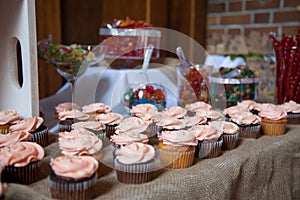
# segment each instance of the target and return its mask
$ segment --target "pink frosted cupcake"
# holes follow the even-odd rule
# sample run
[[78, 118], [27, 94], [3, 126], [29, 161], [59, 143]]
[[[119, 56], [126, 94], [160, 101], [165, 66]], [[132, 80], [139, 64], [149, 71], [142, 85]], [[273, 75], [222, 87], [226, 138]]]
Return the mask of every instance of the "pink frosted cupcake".
[[123, 119], [115, 129], [116, 134], [118, 134], [121, 132], [133, 133], [137, 133], [144, 134], [148, 136], [149, 134], [149, 132], [148, 123], [143, 120], [143, 119], [136, 117], [127, 117]]
[[81, 108], [78, 104], [70, 102], [63, 102], [65, 103], [61, 103], [56, 106], [55, 107], [55, 118], [58, 118], [60, 112], [75, 110], [81, 110]]
[[52, 171], [48, 178], [48, 185], [49, 185], [52, 198], [57, 199], [72, 199], [76, 200], [93, 199], [92, 191], [93, 192], [92, 188], [97, 181], [97, 172], [98, 164], [97, 160], [92, 157], [84, 156], [61, 156], [54, 159], [51, 159], [50, 164]]
[[10, 126], [14, 124], [18, 121], [21, 120], [21, 116], [14, 110], [5, 110], [0, 112], [0, 134], [7, 134], [9, 131]]
[[0, 148], [3, 147], [8, 146], [10, 144], [24, 141], [28, 141], [32, 139], [31, 133], [23, 131], [19, 131], [17, 132], [10, 133], [3, 135], [0, 134]]
[[235, 124], [231, 122], [223, 122], [223, 148], [226, 150], [230, 150], [236, 148], [238, 140], [239, 134], [239, 127]]
[[225, 117], [225, 119], [224, 117], [225, 121], [230, 121], [231, 117], [231, 116], [242, 113], [250, 111], [248, 109], [242, 106], [234, 105], [236, 106], [231, 106], [225, 109], [224, 109], [223, 113]]
[[157, 107], [151, 104], [139, 104], [137, 105], [132, 107], [131, 111], [130, 109], [130, 113], [132, 116], [136, 116], [139, 117], [145, 113], [153, 112], [157, 112], [158, 111]]
[[253, 114], [249, 111], [245, 112], [244, 112], [231, 116], [231, 122], [237, 124], [240, 130], [239, 135], [239, 137], [244, 138], [258, 138], [260, 135], [261, 122], [261, 118], [258, 116]]
[[106, 131], [106, 136], [109, 140], [111, 138], [109, 137], [115, 133], [115, 127], [119, 125], [123, 118], [123, 116], [117, 113], [111, 112], [110, 113], [102, 114], [97, 115], [96, 120], [97, 120], [105, 125], [106, 128], [105, 133]]
[[4, 162], [5, 166], [6, 166], [2, 174], [2, 181], [7, 182], [11, 182], [25, 184], [29, 184], [35, 182], [38, 178], [39, 172], [40, 162], [44, 157], [44, 151], [42, 147], [38, 144], [31, 142], [17, 142], [19, 143], [14, 143], [4, 147], [0, 148], [0, 160]]
[[166, 116], [175, 118], [180, 119], [181, 119], [187, 114], [187, 110], [186, 109], [179, 106], [175, 106], [168, 108], [163, 111], [163, 112]]
[[88, 114], [90, 118], [90, 120], [95, 120], [96, 116], [100, 114], [107, 113], [108, 113], [112, 111], [111, 107], [103, 103], [94, 103], [92, 104], [86, 105], [82, 107], [82, 112]]
[[114, 160], [114, 165], [116, 169], [117, 177], [120, 182], [127, 184], [139, 184], [151, 181], [154, 177], [155, 164], [154, 160], [155, 156], [155, 150], [153, 146], [147, 144], [141, 143], [132, 143], [125, 146], [121, 146], [121, 148], [116, 150], [116, 157]]
[[187, 129], [190, 128], [195, 125], [202, 125], [207, 124], [207, 118], [203, 116], [195, 115], [193, 116], [185, 116], [182, 120], [184, 123]]
[[172, 131], [181, 130], [186, 128], [186, 125], [184, 121], [183, 120], [171, 117], [167, 117], [167, 116], [161, 119], [161, 120], [157, 122], [158, 128], [158, 136], [162, 134], [160, 133], [163, 131]]
[[267, 135], [274, 136], [281, 135], [285, 134], [286, 130], [287, 120], [287, 113], [286, 111], [279, 108], [270, 109], [268, 108], [263, 108], [259, 113], [260, 118], [261, 116], [261, 126], [262, 134]]
[[189, 129], [195, 136], [198, 141], [196, 155], [200, 158], [212, 158], [217, 157], [221, 155], [222, 145], [223, 144], [222, 133], [219, 122], [213, 122], [208, 125], [201, 125], [193, 126], [193, 127]]
[[79, 122], [86, 121], [90, 118], [89, 117], [88, 115], [84, 113], [79, 110], [72, 110], [68, 111], [63, 111], [59, 113], [58, 117], [60, 121], [59, 124], [59, 132], [67, 131], [71, 131], [72, 129], [72, 124], [76, 123], [74, 122]]
[[207, 110], [201, 109], [203, 110], [198, 109], [200, 110], [197, 110], [196, 114], [197, 116], [201, 116], [207, 118], [207, 121], [218, 121], [222, 120], [220, 121], [224, 120], [224, 117], [222, 113], [218, 111], [214, 110]]
[[161, 135], [158, 136], [160, 141], [158, 146], [160, 159], [162, 165], [167, 167], [168, 168], [185, 168], [189, 167], [193, 165], [195, 152], [195, 146], [197, 146], [197, 141], [193, 133], [187, 130], [179, 130], [177, 131], [163, 131]]
[[191, 116], [195, 115], [198, 110], [211, 110], [212, 108], [213, 107], [209, 104], [205, 102], [199, 101], [197, 102], [196, 102], [189, 104], [185, 105], [185, 109], [189, 112], [186, 114], [191, 115], [193, 115]]
[[47, 146], [49, 144], [48, 139], [48, 129], [44, 124], [44, 119], [40, 117], [33, 117], [31, 118], [24, 118], [24, 119], [19, 121], [14, 125], [10, 127], [10, 131], [11, 133], [18, 132], [28, 132], [31, 134], [32, 138], [30, 141], [35, 142], [39, 144], [43, 147]]
[[106, 128], [104, 124], [98, 121], [85, 121], [83, 122], [77, 122], [73, 124], [72, 125], [72, 129], [80, 128], [84, 128], [92, 132], [101, 139], [104, 140], [105, 138], [105, 130]]
[[279, 107], [287, 112], [287, 124], [300, 124], [300, 104], [297, 103], [291, 100], [291, 101], [285, 103], [279, 106]]

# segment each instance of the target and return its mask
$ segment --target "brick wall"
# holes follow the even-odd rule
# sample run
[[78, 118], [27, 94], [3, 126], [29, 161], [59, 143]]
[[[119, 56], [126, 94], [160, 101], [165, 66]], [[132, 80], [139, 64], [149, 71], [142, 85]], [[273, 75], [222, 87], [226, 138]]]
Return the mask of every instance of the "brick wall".
[[300, 27], [300, 0], [208, 0], [207, 36], [213, 33], [219, 33], [227, 35], [235, 34], [247, 35], [252, 30], [253, 30], [265, 33], [274, 32], [279, 36], [283, 33], [287, 34], [294, 35]]

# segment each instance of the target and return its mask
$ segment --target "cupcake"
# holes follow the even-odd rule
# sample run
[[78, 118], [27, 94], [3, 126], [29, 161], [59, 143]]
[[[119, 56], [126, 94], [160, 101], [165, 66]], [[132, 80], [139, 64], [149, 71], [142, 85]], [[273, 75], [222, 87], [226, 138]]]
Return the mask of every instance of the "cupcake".
[[261, 122], [261, 118], [258, 116], [253, 114], [249, 111], [245, 111], [231, 116], [231, 122], [237, 124], [240, 130], [239, 135], [239, 137], [244, 138], [255, 138], [257, 139], [260, 135]]
[[161, 119], [161, 120], [157, 122], [158, 130], [158, 136], [162, 134], [160, 133], [163, 131], [173, 131], [185, 129], [186, 127], [185, 121], [183, 121], [183, 120], [171, 117], [167, 117], [167, 116]]
[[212, 106], [209, 104], [205, 102], [199, 101], [189, 104], [186, 104], [185, 107], [185, 109], [189, 112], [186, 114], [191, 115], [195, 115], [198, 109], [199, 110], [208, 110], [212, 109]]
[[224, 117], [222, 113], [218, 111], [214, 110], [207, 110], [201, 109], [203, 110], [198, 109], [200, 110], [197, 110], [196, 115], [198, 116], [202, 116], [207, 118], [207, 121], [215, 121], [224, 120]]
[[256, 114], [257, 116], [258, 112], [259, 104], [252, 100], [244, 100], [240, 102], [237, 102], [237, 106], [242, 107], [240, 108], [244, 108], [248, 110], [253, 114]]
[[190, 128], [195, 125], [202, 125], [207, 124], [207, 118], [203, 116], [195, 115], [193, 116], [185, 116], [182, 120], [184, 123], [187, 129]]
[[231, 122], [226, 122], [228, 121], [224, 122], [223, 123], [223, 128], [222, 126], [223, 134], [223, 149], [228, 150], [230, 150], [236, 148], [239, 135], [239, 127], [235, 124]]
[[59, 104], [56, 106], [55, 107], [55, 118], [57, 118], [58, 120], [59, 113], [65, 111], [77, 110], [81, 110], [81, 108], [78, 104], [70, 102], [66, 102]]
[[193, 127], [189, 129], [194, 135], [198, 141], [197, 146], [196, 156], [200, 158], [213, 158], [217, 157], [221, 155], [222, 146], [223, 142], [222, 135], [222, 131], [220, 127], [220, 122], [215, 121], [217, 122], [213, 122], [208, 125], [201, 125], [193, 126]]
[[[7, 184], [2, 182], [0, 179], [0, 199], [3, 199], [5, 195], [6, 187], [7, 189]], [[2, 172], [5, 168], [5, 167], [4, 163], [0, 161], [0, 176], [1, 178]]]
[[18, 123], [10, 127], [10, 131], [11, 133], [23, 131], [24, 132], [28, 132], [31, 134], [32, 138], [30, 141], [35, 142], [39, 144], [43, 147], [44, 147], [48, 145], [48, 129], [44, 124], [44, 119], [40, 117], [34, 117], [30, 118], [24, 118], [24, 119], [17, 122]]
[[276, 110], [275, 108], [273, 109], [263, 108], [258, 114], [261, 118], [261, 126], [262, 134], [267, 135], [274, 136], [281, 135], [285, 134], [286, 130], [287, 120], [287, 112], [284, 110], [277, 108]]
[[179, 106], [175, 106], [168, 108], [163, 111], [163, 112], [166, 116], [175, 118], [180, 119], [181, 119], [187, 114], [187, 110], [186, 109]]
[[21, 119], [21, 117], [16, 111], [12, 110], [5, 110], [0, 112], [0, 134], [7, 134], [9, 131], [10, 126], [14, 124], [19, 120]]
[[37, 181], [39, 173], [40, 162], [44, 157], [44, 150], [39, 144], [31, 142], [17, 142], [4, 147], [0, 148], [0, 160], [4, 162], [5, 168], [2, 174], [2, 181], [7, 182], [11, 182], [25, 184], [29, 184]]
[[103, 113], [108, 113], [112, 111], [111, 107], [107, 105], [106, 105], [103, 103], [95, 103], [87, 105], [86, 105], [82, 107], [82, 112], [88, 114], [90, 119], [91, 120], [95, 120], [96, 116]]
[[80, 128], [84, 128], [92, 132], [101, 139], [104, 140], [105, 138], [105, 130], [106, 128], [104, 124], [98, 121], [86, 121], [82, 122], [77, 122], [71, 125], [72, 129]]
[[229, 121], [231, 120], [231, 116], [242, 113], [247, 112], [247, 114], [249, 110], [246, 108], [242, 106], [236, 105], [232, 106], [231, 106], [223, 110], [223, 113], [225, 117], [224, 119], [225, 121]]
[[121, 132], [138, 133], [142, 134], [149, 135], [149, 130], [147, 122], [146, 123], [143, 119], [136, 117], [127, 117], [120, 121], [120, 122], [118, 126], [116, 126], [115, 130], [116, 134], [120, 133]]
[[285, 103], [281, 105], [279, 105], [279, 107], [287, 112], [287, 124], [300, 124], [300, 104], [297, 103], [291, 100], [290, 101]]
[[87, 121], [89, 118], [90, 117], [86, 114], [78, 110], [71, 110], [69, 111], [63, 111], [59, 113], [58, 117], [60, 121], [59, 122], [59, 132], [67, 131], [71, 131], [72, 129], [72, 124], [78, 122]]
[[193, 133], [187, 130], [179, 130], [177, 131], [162, 131], [162, 134], [158, 136], [158, 137], [160, 141], [158, 145], [159, 151], [160, 160], [162, 165], [167, 167], [168, 168], [187, 168], [193, 164], [194, 160], [195, 150], [195, 146], [197, 146], [197, 141]]
[[16, 132], [10, 133], [3, 135], [5, 134], [0, 135], [0, 148], [6, 146], [8, 146], [10, 144], [24, 141], [28, 141], [32, 139], [32, 135], [28, 132], [22, 131], [18, 131]]
[[154, 160], [155, 156], [155, 151], [153, 146], [146, 144], [141, 143], [132, 143], [126, 146], [122, 146], [116, 150], [116, 157], [114, 160], [114, 164], [116, 171], [117, 175], [117, 179], [121, 182], [127, 184], [139, 184], [151, 181], [154, 177], [155, 164]]
[[139, 104], [137, 105], [132, 107], [130, 111], [130, 114], [133, 116], [139, 117], [145, 113], [154, 112], [158, 112], [158, 111], [157, 107], [151, 104], [147, 103], [143, 104]]
[[84, 156], [61, 156], [50, 160], [51, 173], [48, 177], [48, 184], [50, 188], [51, 195], [53, 199], [80, 200], [89, 199], [93, 199], [92, 190], [92, 186], [96, 183], [97, 179], [97, 175], [96, 171], [98, 167], [98, 161], [92, 157]]
[[115, 128], [120, 122], [123, 118], [123, 116], [117, 113], [111, 112], [110, 113], [102, 114], [97, 115], [96, 120], [97, 120], [105, 125], [106, 129], [105, 128], [106, 136], [109, 140], [111, 138], [109, 137], [115, 133]]

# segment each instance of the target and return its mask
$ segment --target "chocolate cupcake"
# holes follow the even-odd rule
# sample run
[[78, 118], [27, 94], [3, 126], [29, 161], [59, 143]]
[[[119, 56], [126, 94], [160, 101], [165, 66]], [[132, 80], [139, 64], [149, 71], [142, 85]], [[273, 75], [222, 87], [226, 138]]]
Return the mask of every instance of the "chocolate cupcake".
[[68, 111], [64, 111], [60, 112], [58, 117], [60, 121], [59, 122], [59, 132], [70, 131], [72, 130], [72, 124], [78, 122], [87, 121], [89, 118], [90, 117], [86, 114], [78, 110], [72, 110]]
[[290, 101], [285, 103], [281, 105], [279, 105], [279, 107], [287, 112], [287, 124], [300, 124], [300, 104], [297, 103], [291, 100]]
[[83, 156], [62, 156], [51, 160], [50, 164], [52, 172], [48, 177], [48, 185], [49, 185], [52, 198], [57, 199], [78, 200], [93, 199], [92, 190], [92, 186], [96, 183], [97, 179], [97, 175], [96, 171], [98, 167], [98, 163], [93, 157]]
[[96, 120], [97, 120], [105, 125], [106, 129], [105, 128], [106, 136], [109, 140], [111, 138], [109, 137], [115, 133], [115, 127], [119, 125], [119, 124], [123, 118], [123, 116], [117, 113], [111, 112], [110, 113], [102, 114], [97, 115]]
[[58, 119], [60, 111], [61, 112], [75, 110], [81, 110], [81, 108], [78, 104], [70, 102], [63, 102], [65, 103], [61, 103], [56, 106], [55, 107], [55, 118]]
[[84, 128], [92, 132], [102, 140], [104, 140], [106, 135], [105, 130], [106, 128], [104, 124], [98, 121], [85, 121], [83, 122], [77, 122], [71, 125], [72, 127], [72, 129], [80, 128]]

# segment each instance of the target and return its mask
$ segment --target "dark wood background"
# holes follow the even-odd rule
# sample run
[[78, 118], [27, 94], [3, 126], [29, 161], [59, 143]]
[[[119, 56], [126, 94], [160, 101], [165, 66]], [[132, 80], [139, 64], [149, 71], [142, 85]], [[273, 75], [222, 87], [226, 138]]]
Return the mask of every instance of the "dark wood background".
[[[178, 31], [191, 37], [205, 47], [206, 33], [207, 0], [46, 0], [36, 0], [37, 40], [45, 38], [51, 33], [53, 36], [53, 42], [57, 43], [68, 44], [76, 43], [85, 44], [99, 44], [99, 38], [98, 32], [101, 25], [106, 22], [110, 22], [114, 19], [125, 19], [127, 16], [135, 20], [144, 20], [156, 27], [166, 28]], [[52, 66], [39, 60], [38, 64], [39, 72], [39, 93], [40, 99], [54, 94], [61, 86], [63, 81]]]

